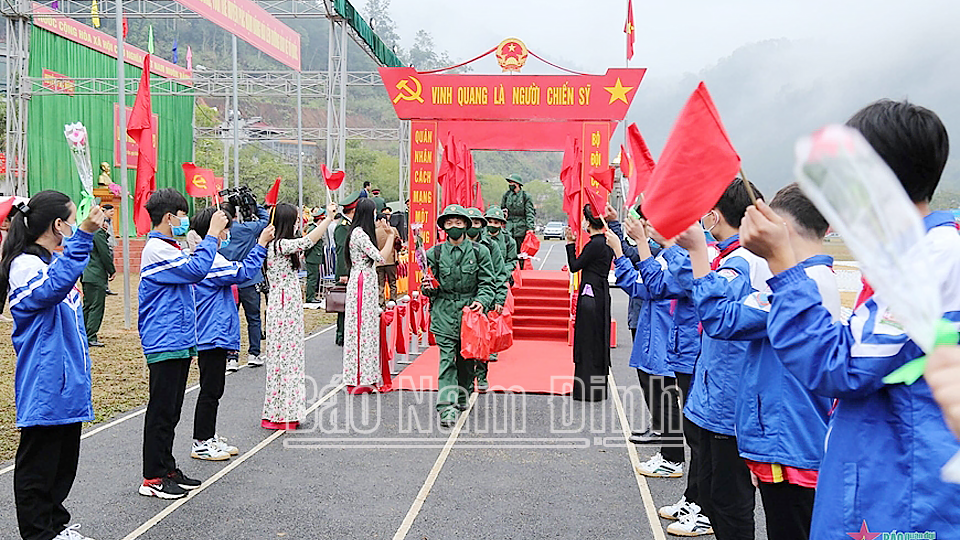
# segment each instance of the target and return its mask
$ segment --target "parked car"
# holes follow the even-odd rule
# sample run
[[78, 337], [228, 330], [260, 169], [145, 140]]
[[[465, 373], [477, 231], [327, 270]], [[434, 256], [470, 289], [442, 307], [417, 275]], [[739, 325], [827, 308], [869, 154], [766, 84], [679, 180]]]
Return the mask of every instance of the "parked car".
[[543, 238], [548, 239], [552, 238], [563, 239], [564, 237], [564, 224], [561, 222], [549, 222], [543, 229]]

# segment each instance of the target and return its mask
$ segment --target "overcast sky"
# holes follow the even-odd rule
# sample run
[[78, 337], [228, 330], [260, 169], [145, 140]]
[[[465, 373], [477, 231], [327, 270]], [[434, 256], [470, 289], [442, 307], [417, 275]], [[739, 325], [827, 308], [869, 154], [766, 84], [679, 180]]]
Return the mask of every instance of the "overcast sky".
[[[637, 30], [636, 53], [631, 67], [649, 67], [648, 77], [672, 78], [685, 73], [697, 73], [745, 44], [768, 39], [814, 40], [832, 44], [854, 59], [879, 59], [912, 41], [925, 39], [932, 32], [957, 32], [953, 27], [960, 19], [960, 2], [939, 0], [719, 0], [636, 0], [633, 7]], [[538, 54], [580, 69], [596, 72], [625, 63], [625, 44], [623, 31], [627, 0], [391, 0], [391, 11], [404, 47], [408, 49], [416, 32], [422, 28], [431, 33], [439, 50], [447, 50], [454, 60], [466, 60], [492, 47], [507, 37], [518, 37]], [[477, 67], [476, 73], [498, 70], [493, 60]], [[366, 0], [355, 1], [364, 13]]]

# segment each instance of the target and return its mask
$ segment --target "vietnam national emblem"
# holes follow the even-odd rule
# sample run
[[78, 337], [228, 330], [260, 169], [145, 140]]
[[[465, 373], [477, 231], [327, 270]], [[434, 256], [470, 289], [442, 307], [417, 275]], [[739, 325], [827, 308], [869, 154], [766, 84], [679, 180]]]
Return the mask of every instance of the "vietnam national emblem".
[[520, 40], [516, 38], [507, 38], [500, 43], [496, 49], [496, 56], [500, 66], [504, 72], [519, 72], [524, 65], [529, 54], [525, 44]]

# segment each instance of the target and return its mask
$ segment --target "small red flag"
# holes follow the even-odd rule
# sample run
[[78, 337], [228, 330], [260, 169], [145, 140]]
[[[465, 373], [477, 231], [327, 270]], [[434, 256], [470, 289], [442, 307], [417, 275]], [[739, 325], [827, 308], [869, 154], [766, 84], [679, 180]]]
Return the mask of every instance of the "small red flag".
[[212, 170], [198, 167], [194, 164], [186, 161], [182, 166], [185, 176], [186, 191], [190, 197], [203, 197], [212, 196], [220, 190], [216, 186], [214, 174]]
[[144, 58], [141, 79], [127, 127], [127, 134], [136, 141], [138, 148], [138, 162], [135, 187], [133, 216], [138, 236], [145, 235], [151, 229], [151, 221], [145, 207], [148, 198], [155, 189], [155, 178], [157, 163], [157, 150], [154, 139], [157, 127], [153, 125], [150, 85], [150, 55], [146, 54]]
[[564, 189], [563, 196], [563, 211], [568, 214], [568, 224], [574, 230], [578, 230], [579, 224], [581, 190], [580, 181], [582, 166], [580, 159], [579, 141], [575, 138], [567, 138], [560, 176]]
[[[591, 204], [594, 216], [603, 216], [607, 202], [608, 202], [607, 197], [608, 192], [594, 189], [584, 188], [583, 192], [585, 199], [581, 201], [584, 205], [587, 203]], [[582, 207], [577, 210], [582, 213]]]
[[635, 204], [637, 199], [646, 187], [655, 168], [655, 163], [649, 150], [636, 125], [632, 123], [627, 130], [627, 141], [632, 159], [630, 163], [630, 172], [623, 171], [630, 181], [630, 185], [626, 202], [631, 206]]
[[627, 60], [631, 60], [634, 55], [635, 29], [632, 5], [632, 0], [628, 0], [628, 5], [627, 16], [624, 28], [624, 32], [626, 35], [627, 45], [627, 52], [626, 54]]
[[673, 239], [715, 206], [724, 191], [735, 178], [740, 168], [740, 158], [729, 139], [715, 106], [702, 81], [689, 99], [680, 114], [665, 145], [658, 164], [654, 170], [642, 206], [645, 216], [664, 237]]
[[595, 171], [590, 173], [590, 176], [600, 184], [600, 186], [608, 192], [612, 191], [615, 175], [615, 171], [612, 167], [603, 170]]
[[6, 201], [0, 202], [0, 223], [6, 220], [9, 214], [12, 209], [15, 197], [10, 196]]
[[330, 190], [337, 190], [343, 182], [345, 175], [344, 171], [331, 172], [325, 164], [321, 164], [321, 170], [325, 183]]
[[270, 206], [275, 206], [277, 203], [279, 192], [280, 185], [281, 181], [281, 177], [278, 176], [275, 181], [272, 187], [266, 195], [265, 200], [266, 204]]
[[126, 39], [126, 38], [128, 34], [128, 22], [126, 17], [122, 17], [122, 39]]

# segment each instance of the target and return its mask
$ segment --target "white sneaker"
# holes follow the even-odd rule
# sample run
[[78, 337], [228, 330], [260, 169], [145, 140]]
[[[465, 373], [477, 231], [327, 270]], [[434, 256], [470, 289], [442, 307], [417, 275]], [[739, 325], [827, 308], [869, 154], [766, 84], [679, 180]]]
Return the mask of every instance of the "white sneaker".
[[204, 441], [194, 441], [191, 453], [192, 458], [203, 460], [220, 461], [227, 460], [231, 457], [228, 452], [220, 448], [214, 437]]
[[215, 446], [222, 451], [227, 452], [230, 456], [235, 456], [239, 454], [238, 448], [227, 443], [227, 439], [215, 435], [213, 439]]
[[231, 359], [227, 361], [226, 370], [228, 372], [234, 372], [238, 371], [239, 367], [237, 359], [231, 358]]
[[264, 362], [257, 356], [251, 354], [248, 355], [247, 364], [248, 367], [260, 367], [264, 365]]
[[649, 460], [639, 465], [638, 470], [644, 476], [660, 478], [677, 478], [683, 476], [683, 464], [671, 462], [664, 459], [659, 452]]
[[53, 540], [95, 540], [90, 537], [82, 536], [78, 531], [80, 524], [75, 524], [66, 528], [57, 535]]
[[681, 520], [691, 514], [698, 514], [702, 508], [694, 502], [686, 500], [684, 495], [681, 499], [674, 504], [660, 507], [659, 512], [660, 517], [672, 520]]
[[713, 535], [713, 530], [709, 520], [706, 516], [698, 514], [692, 514], [683, 518], [679, 521], [672, 523], [666, 529], [667, 533], [674, 536], [692, 537], [704, 535]]

